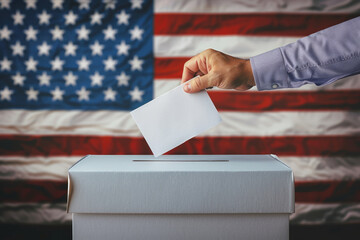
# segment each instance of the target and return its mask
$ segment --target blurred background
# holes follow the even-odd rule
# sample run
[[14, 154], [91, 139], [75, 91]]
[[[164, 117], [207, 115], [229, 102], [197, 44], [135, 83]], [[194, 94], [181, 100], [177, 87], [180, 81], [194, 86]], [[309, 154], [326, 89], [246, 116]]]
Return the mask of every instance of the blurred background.
[[[71, 239], [71, 215], [66, 213], [67, 169], [86, 154], [152, 154], [128, 112], [179, 85], [183, 66], [190, 57], [208, 48], [212, 48], [240, 58], [247, 58], [293, 42], [302, 37], [360, 15], [360, 2], [356, 0], [269, 0], [240, 0], [218, 1], [214, 0], [170, 1], [162, 0], [100, 1], [80, 0], [76, 1], [56, 0], [0, 0], [0, 239]], [[296, 212], [290, 216], [290, 239], [358, 239], [360, 226], [360, 76], [353, 76], [322, 87], [308, 85], [298, 89], [257, 92], [255, 88], [246, 92], [224, 91], [213, 89], [209, 93], [223, 120], [220, 125], [172, 150], [169, 154], [275, 154], [295, 171]]]

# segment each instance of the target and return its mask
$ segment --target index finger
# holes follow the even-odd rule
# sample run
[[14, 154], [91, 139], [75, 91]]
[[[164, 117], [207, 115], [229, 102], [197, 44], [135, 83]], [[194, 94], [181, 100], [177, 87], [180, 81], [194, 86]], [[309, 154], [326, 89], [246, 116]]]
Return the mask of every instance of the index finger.
[[193, 78], [198, 71], [199, 71], [199, 67], [196, 62], [196, 59], [194, 59], [198, 56], [194, 56], [184, 64], [183, 70], [181, 83], [183, 83]]

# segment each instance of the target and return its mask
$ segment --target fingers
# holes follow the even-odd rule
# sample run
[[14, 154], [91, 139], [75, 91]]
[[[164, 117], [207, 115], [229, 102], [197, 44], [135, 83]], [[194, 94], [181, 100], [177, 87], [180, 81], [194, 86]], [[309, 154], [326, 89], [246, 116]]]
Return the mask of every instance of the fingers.
[[193, 57], [184, 64], [183, 72], [182, 77], [181, 83], [183, 83], [191, 79], [196, 75], [199, 74], [199, 75], [203, 75], [208, 73], [208, 68], [207, 64], [208, 60], [207, 59], [210, 52], [215, 51], [213, 50], [208, 49], [200, 53]]
[[192, 58], [185, 63], [184, 66], [183, 70], [181, 83], [183, 83], [194, 77], [197, 72], [199, 71], [199, 67], [196, 60], [197, 56], [196, 56]]
[[188, 93], [193, 93], [198, 92], [206, 88], [213, 87], [210, 82], [209, 79], [209, 74], [205, 74], [207, 75], [199, 76], [198, 76], [188, 81], [183, 87], [184, 91]]

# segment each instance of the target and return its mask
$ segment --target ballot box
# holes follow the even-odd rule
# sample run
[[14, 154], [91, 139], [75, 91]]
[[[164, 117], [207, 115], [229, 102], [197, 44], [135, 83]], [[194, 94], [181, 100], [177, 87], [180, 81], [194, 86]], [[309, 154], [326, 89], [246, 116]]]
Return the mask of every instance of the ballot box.
[[67, 210], [73, 215], [73, 240], [88, 239], [116, 239], [157, 240], [167, 239], [176, 240], [202, 239], [206, 240], [219, 239], [227, 240], [244, 239], [272, 239], [281, 240], [289, 238], [289, 214], [294, 211], [294, 183], [292, 170], [278, 159], [275, 155], [168, 155], [157, 158], [149, 155], [89, 155], [80, 160], [69, 169]]

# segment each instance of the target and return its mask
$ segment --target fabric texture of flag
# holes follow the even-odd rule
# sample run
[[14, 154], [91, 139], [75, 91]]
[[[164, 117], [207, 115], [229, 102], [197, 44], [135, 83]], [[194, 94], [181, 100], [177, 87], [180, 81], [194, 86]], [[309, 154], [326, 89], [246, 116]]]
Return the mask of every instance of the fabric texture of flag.
[[[0, 229], [26, 229], [9, 233], [5, 237], [29, 238], [28, 225], [39, 230], [53, 226], [70, 228], [71, 216], [65, 212], [67, 188], [67, 169], [86, 154], [152, 154], [128, 112], [179, 85], [183, 66], [190, 57], [208, 48], [212, 48], [237, 57], [248, 58], [295, 41], [301, 37], [360, 15], [360, 3], [356, 0], [334, 2], [330, 0], [318, 1], [254, 1], [240, 0], [218, 1], [214, 0], [174, 1], [160, 0], [100, 1], [80, 0], [76, 1], [58, 0], [0, 0]], [[300, 88], [258, 92], [256, 88], [243, 92], [214, 89], [208, 91], [223, 120], [220, 125], [172, 150], [169, 154], [275, 154], [294, 170], [295, 178], [296, 212], [290, 216], [291, 229], [315, 231], [308, 226], [329, 226], [322, 233], [329, 233], [329, 240], [338, 233], [327, 230], [344, 226], [349, 233], [354, 233], [360, 224], [360, 75], [346, 78], [322, 87], [307, 85]], [[309, 239], [310, 234], [293, 239]], [[35, 237], [39, 233], [30, 231]], [[52, 233], [46, 233], [47, 239]]]

